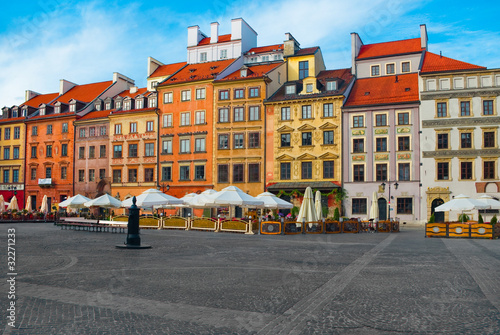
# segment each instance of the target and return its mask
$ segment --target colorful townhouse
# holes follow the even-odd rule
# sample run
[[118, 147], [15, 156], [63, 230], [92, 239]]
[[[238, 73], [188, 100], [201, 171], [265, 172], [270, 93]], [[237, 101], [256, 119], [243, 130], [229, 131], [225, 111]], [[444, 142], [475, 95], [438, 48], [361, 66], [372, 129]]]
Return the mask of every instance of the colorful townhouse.
[[59, 95], [57, 93], [49, 94], [40, 94], [30, 91], [26, 91], [26, 102], [19, 106], [5, 107], [2, 110], [2, 117], [0, 121], [0, 192], [6, 201], [10, 201], [15, 194], [20, 209], [24, 209], [25, 199], [25, 189], [24, 185], [25, 177], [25, 161], [26, 155], [25, 151], [26, 127], [24, 122], [25, 118], [33, 114], [39, 105], [45, 103], [49, 103]]
[[94, 103], [99, 98], [103, 99], [109, 96], [113, 96], [122, 91], [130, 85], [129, 79], [115, 72], [112, 80], [103, 82], [82, 85], [78, 85], [61, 79], [59, 96], [49, 103], [40, 103], [36, 112], [26, 119], [26, 149], [29, 153], [26, 158], [26, 179], [25, 183], [26, 197], [31, 197], [32, 204], [36, 209], [40, 208], [43, 196], [47, 194], [49, 206], [58, 203], [75, 194], [75, 176], [76, 172], [74, 163], [75, 145], [75, 129], [74, 122], [94, 109]]
[[341, 162], [342, 150], [342, 123], [341, 110], [345, 97], [348, 95], [354, 81], [350, 69], [326, 70], [320, 48], [314, 47], [301, 49], [299, 44], [291, 34], [286, 34], [287, 39], [284, 43], [284, 58], [286, 62], [288, 77], [279, 89], [265, 101], [266, 109], [266, 189], [299, 206], [300, 196], [308, 185], [323, 193], [322, 201], [324, 208], [329, 207], [332, 212], [326, 215], [333, 215], [334, 191], [342, 186], [342, 166]]
[[[457, 218], [442, 212], [434, 212], [434, 208], [460, 194], [465, 194], [474, 199], [486, 194], [500, 199], [499, 161], [500, 153], [498, 128], [500, 123], [499, 111], [500, 105], [500, 69], [489, 69], [432, 53], [426, 51], [420, 73], [420, 94], [421, 98], [420, 117], [422, 133], [421, 137], [422, 155], [422, 196], [421, 219], [426, 222], [433, 213], [437, 222]], [[490, 216], [498, 214], [498, 210], [486, 210]], [[467, 213], [477, 221], [477, 214]]]

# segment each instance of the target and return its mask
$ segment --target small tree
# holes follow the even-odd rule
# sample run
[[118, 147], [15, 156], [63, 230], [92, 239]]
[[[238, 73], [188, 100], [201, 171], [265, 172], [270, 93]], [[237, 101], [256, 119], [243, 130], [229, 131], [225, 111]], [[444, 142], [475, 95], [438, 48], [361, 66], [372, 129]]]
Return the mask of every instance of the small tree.
[[478, 223], [484, 223], [483, 218], [481, 215], [482, 214], [479, 214], [478, 221]]
[[340, 214], [339, 209], [337, 206], [334, 211], [333, 220], [335, 221], [339, 221], [340, 217]]
[[428, 221], [428, 223], [435, 223], [435, 214], [433, 213], [430, 217]]
[[299, 208], [300, 207], [294, 206], [291, 211], [292, 216], [293, 216], [295, 219], [298, 214], [300, 210]]
[[497, 219], [496, 215], [494, 215], [490, 222], [493, 226], [494, 225], [497, 223]]
[[458, 219], [461, 222], [465, 222], [469, 221], [469, 216], [466, 214], [461, 214]]

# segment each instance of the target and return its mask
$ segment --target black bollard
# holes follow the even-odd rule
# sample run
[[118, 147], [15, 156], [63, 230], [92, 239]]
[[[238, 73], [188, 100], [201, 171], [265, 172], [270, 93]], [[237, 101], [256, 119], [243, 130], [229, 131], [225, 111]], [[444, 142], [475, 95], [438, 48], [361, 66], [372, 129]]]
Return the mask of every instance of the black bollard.
[[137, 249], [146, 249], [152, 247], [148, 245], [141, 245], [141, 242], [139, 230], [139, 209], [136, 205], [136, 197], [134, 196], [132, 201], [133, 203], [129, 210], [129, 215], [127, 229], [128, 229], [127, 234], [127, 239], [124, 245], [117, 245], [116, 248]]

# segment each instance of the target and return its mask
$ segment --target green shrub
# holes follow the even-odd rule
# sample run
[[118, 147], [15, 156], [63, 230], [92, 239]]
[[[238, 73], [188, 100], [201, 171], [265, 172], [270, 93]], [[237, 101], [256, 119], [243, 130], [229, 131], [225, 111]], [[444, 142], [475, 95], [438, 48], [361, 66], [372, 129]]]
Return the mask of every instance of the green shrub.
[[428, 223], [435, 223], [435, 214], [433, 213], [430, 217], [428, 221]]
[[295, 206], [294, 206], [291, 211], [291, 214], [294, 218], [297, 217], [298, 214], [300, 210], [299, 207]]
[[479, 214], [478, 221], [478, 223], [484, 223], [483, 218], [481, 215], [482, 214]]
[[490, 222], [493, 226], [494, 225], [497, 223], [497, 219], [496, 215], [494, 215]]
[[466, 214], [461, 214], [458, 219], [458, 221], [462, 222], [466, 222], [469, 221], [469, 216]]
[[339, 209], [337, 206], [334, 211], [334, 213], [333, 220], [335, 221], [339, 221], [340, 215]]

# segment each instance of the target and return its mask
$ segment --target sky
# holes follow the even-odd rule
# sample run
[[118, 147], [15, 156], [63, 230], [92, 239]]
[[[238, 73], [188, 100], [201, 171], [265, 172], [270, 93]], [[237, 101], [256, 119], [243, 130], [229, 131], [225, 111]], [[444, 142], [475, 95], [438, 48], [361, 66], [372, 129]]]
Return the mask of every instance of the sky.
[[0, 15], [0, 107], [22, 104], [26, 89], [44, 94], [58, 92], [60, 78], [81, 84], [111, 80], [115, 71], [135, 80], [138, 87], [146, 87], [147, 59], [149, 55], [165, 64], [186, 61], [187, 27], [197, 25], [209, 37], [211, 22], [220, 22], [219, 34], [230, 34], [230, 19], [241, 17], [258, 33], [258, 46], [282, 43], [287, 32], [291, 33], [303, 47], [321, 46], [327, 69], [350, 68], [350, 33], [357, 32], [365, 44], [420, 37], [420, 24], [426, 24], [429, 38], [429, 51], [456, 59], [491, 68], [500, 68], [500, 25], [497, 18], [500, 2], [477, 3], [469, 1], [389, 0], [322, 0], [306, 1], [302, 0], [244, 1], [240, 0], [172, 1], [111, 1], [45, 0], [41, 1], [12, 1], [3, 3]]

